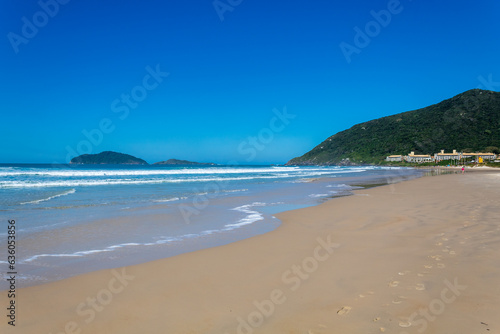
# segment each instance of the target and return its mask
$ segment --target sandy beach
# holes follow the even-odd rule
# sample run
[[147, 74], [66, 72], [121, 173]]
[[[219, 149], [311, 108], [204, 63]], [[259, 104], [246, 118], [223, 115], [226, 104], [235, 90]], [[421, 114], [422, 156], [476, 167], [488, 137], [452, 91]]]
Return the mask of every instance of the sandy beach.
[[[8, 317], [2, 316], [0, 333], [289, 333], [496, 333], [500, 331], [500, 262], [498, 258], [500, 250], [500, 172], [493, 171], [426, 177], [391, 185], [356, 191], [354, 196], [337, 198], [316, 206], [279, 214], [282, 224], [274, 231], [231, 244], [128, 267], [94, 272], [55, 282], [16, 291], [16, 327], [7, 325]], [[8, 305], [7, 292], [0, 293], [0, 304], [6, 315]]]

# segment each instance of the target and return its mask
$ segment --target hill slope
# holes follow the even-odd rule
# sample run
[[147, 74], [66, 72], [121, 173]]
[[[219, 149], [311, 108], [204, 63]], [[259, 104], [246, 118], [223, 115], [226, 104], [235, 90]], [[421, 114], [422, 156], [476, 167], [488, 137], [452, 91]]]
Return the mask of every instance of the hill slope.
[[149, 164], [145, 161], [127, 154], [120, 153], [109, 151], [105, 151], [98, 154], [84, 154], [71, 159], [70, 164], [126, 164], [145, 165]]
[[303, 156], [292, 159], [286, 164], [291, 165], [315, 165], [379, 163], [389, 154], [407, 154], [412, 151], [422, 154], [432, 154], [438, 152], [442, 149], [449, 151], [453, 149], [461, 150], [481, 151], [490, 146], [500, 147], [500, 92], [473, 89], [431, 106], [378, 119], [359, 124], [330, 137]]

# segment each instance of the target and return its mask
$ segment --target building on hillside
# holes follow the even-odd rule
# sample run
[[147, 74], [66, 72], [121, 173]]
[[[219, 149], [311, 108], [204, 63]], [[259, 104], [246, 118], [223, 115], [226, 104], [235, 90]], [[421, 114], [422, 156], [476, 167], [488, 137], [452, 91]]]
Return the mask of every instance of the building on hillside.
[[461, 156], [461, 154], [455, 151], [454, 149], [452, 153], [445, 153], [444, 150], [440, 150], [442, 151], [439, 153], [434, 154], [434, 160], [437, 162], [447, 160], [460, 160]]
[[462, 153], [462, 158], [473, 158], [476, 162], [480, 157], [484, 160], [494, 160], [495, 158], [495, 154], [491, 153]]
[[433, 162], [433, 159], [431, 155], [415, 155], [413, 151], [409, 154], [409, 155], [405, 157], [405, 159], [407, 162], [420, 163], [429, 162]]
[[403, 156], [401, 155], [389, 155], [391, 156], [387, 156], [385, 160], [389, 162], [399, 162], [403, 161]]

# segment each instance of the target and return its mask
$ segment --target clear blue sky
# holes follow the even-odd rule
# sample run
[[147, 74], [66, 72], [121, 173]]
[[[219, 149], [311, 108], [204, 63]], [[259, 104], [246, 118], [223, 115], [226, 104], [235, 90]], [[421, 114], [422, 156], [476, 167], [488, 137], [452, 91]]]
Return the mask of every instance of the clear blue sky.
[[[360, 122], [426, 106], [479, 86], [499, 91], [500, 85], [500, 22], [500, 3], [495, 0], [476, 1], [429, 1], [417, 0], [385, 1], [363, 0], [341, 1], [323, 0], [309, 1], [219, 0], [217, 11], [212, 0], [175, 1], [89, 0], [48, 0], [36, 1], [2, 0], [0, 4], [0, 56], [1, 119], [0, 126], [0, 162], [66, 162], [71, 152], [83, 153], [110, 150], [131, 154], [152, 162], [172, 158], [223, 163], [232, 160], [242, 163], [282, 163], [309, 150], [331, 135]], [[294, 119], [274, 120], [273, 108], [283, 111], [284, 106]], [[378, 13], [389, 8], [390, 20], [383, 14], [375, 25], [372, 11]], [[368, 41], [356, 35], [355, 26], [373, 36]], [[169, 72], [168, 76], [147, 77], [159, 65], [160, 72]], [[351, 45], [347, 60], [340, 45]], [[93, 143], [82, 133], [84, 129], [93, 134]], [[489, 78], [494, 83], [484, 87]], [[128, 101], [122, 99], [133, 92]]]

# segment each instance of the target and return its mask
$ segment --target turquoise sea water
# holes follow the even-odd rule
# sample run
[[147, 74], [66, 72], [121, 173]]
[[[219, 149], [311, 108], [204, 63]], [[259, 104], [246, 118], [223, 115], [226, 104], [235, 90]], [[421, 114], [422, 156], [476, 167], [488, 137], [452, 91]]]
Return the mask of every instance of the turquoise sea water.
[[[201, 167], [113, 166], [63, 166], [2, 164], [0, 168], [0, 249], [7, 249], [7, 223], [9, 219], [16, 219], [18, 245], [17, 256], [20, 285], [25, 286], [51, 281], [94, 270], [138, 263], [223, 244], [267, 232], [277, 227], [280, 223], [273, 215], [278, 212], [318, 204], [328, 198], [346, 195], [357, 185], [369, 183], [389, 183], [420, 176], [421, 172], [413, 169], [369, 167], [214, 166]], [[5, 267], [1, 272], [6, 272], [7, 260], [0, 257], [0, 265]], [[0, 289], [7, 288], [2, 281]]]

